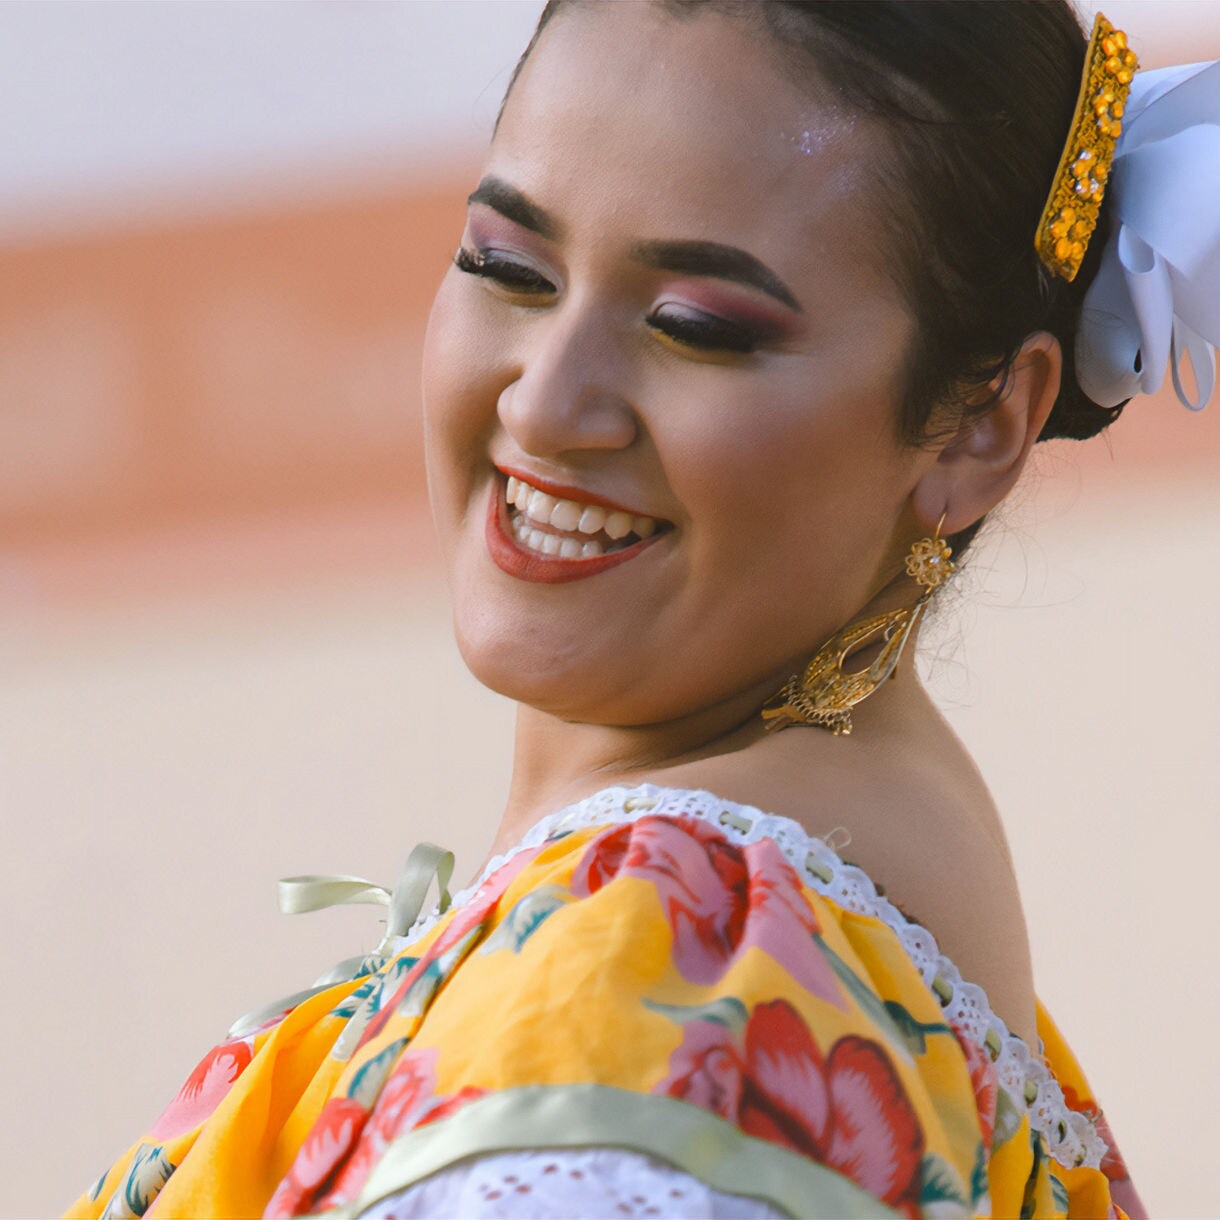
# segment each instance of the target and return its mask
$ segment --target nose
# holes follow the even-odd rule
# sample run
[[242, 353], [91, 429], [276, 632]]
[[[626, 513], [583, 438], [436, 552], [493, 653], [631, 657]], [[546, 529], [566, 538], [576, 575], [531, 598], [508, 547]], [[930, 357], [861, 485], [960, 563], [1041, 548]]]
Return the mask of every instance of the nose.
[[538, 457], [553, 458], [578, 451], [626, 449], [635, 441], [640, 424], [630, 400], [617, 388], [625, 372], [609, 326], [593, 313], [556, 310], [537, 320], [524, 344], [517, 377], [500, 392], [497, 408], [502, 425], [523, 451]]

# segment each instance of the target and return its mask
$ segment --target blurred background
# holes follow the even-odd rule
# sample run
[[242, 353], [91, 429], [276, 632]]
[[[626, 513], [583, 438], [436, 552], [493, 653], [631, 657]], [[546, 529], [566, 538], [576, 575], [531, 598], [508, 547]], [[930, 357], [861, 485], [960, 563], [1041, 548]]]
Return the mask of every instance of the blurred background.
[[[356, 872], [387, 884], [420, 838], [455, 847], [462, 885], [485, 855], [507, 778], [511, 708], [473, 683], [455, 652], [425, 499], [417, 386], [420, 343], [430, 297], [460, 234], [462, 209], [508, 75], [541, 7], [537, 0], [422, 0], [376, 3], [10, 3], [0, 5], [0, 792], [5, 971], [0, 1139], [10, 1165], [0, 1206], [7, 1217], [55, 1214], [155, 1117], [199, 1057], [238, 1014], [294, 989], [379, 938], [376, 908], [347, 908], [288, 920], [275, 911], [275, 878], [301, 872]], [[1196, 417], [1163, 397], [1136, 400], [1109, 438], [1041, 453], [924, 641], [924, 671], [992, 786], [1006, 818], [1024, 887], [1040, 989], [1090, 1071], [1154, 1216], [1216, 1216], [1220, 1196], [1191, 1152], [1220, 1145], [1212, 891], [1220, 766], [1215, 606], [1220, 598], [1220, 404]], [[1220, 6], [1210, 0], [1112, 0], [1104, 6], [1151, 66], [1220, 56]]]

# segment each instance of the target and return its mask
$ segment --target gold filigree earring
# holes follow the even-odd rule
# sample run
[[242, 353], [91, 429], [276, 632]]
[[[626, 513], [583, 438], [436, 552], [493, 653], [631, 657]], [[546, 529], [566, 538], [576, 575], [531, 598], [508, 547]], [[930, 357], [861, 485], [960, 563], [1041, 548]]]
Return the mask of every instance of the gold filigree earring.
[[[955, 571], [950, 547], [939, 535], [945, 517], [943, 513], [933, 536], [914, 542], [905, 562], [906, 571], [923, 590], [914, 605], [871, 616], [848, 625], [826, 642], [802, 673], [793, 675], [761, 711], [766, 729], [777, 730], [796, 724], [815, 725], [845, 736], [852, 731], [851, 709], [870, 695], [892, 675], [904, 647], [934, 592]], [[879, 637], [885, 640], [878, 656], [867, 669], [856, 672], [843, 672], [844, 660]]]

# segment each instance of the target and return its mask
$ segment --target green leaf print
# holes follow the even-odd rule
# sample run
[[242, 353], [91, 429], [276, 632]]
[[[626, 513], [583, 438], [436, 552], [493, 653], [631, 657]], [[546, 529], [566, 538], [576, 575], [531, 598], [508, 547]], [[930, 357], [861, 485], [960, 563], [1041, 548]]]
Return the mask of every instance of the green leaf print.
[[896, 1045], [904, 1049], [913, 1057], [925, 1053], [927, 1036], [935, 1034], [955, 1035], [947, 1024], [940, 1022], [921, 1023], [901, 1004], [895, 1000], [882, 1001], [877, 995], [821, 937], [815, 937], [839, 980], [852, 998], [870, 1020]]
[[356, 1071], [348, 1087], [347, 1096], [356, 1101], [367, 1110], [371, 1109], [387, 1077], [400, 1053], [407, 1046], [408, 1039], [402, 1038], [390, 1044]]
[[551, 884], [538, 887], [521, 898], [477, 952], [484, 954], [507, 948], [518, 954], [526, 942], [550, 915], [574, 899], [565, 887]]
[[925, 1153], [920, 1165], [921, 1186], [920, 1203], [920, 1216], [942, 1220], [956, 1220], [960, 1217], [969, 1217], [971, 1213], [960, 1178], [952, 1166], [937, 1153]]
[[1065, 1184], [1052, 1172], [1050, 1179], [1051, 1190], [1056, 1212], [1067, 1215], [1069, 1210], [1069, 1193]]
[[740, 1039], [747, 1022], [748, 1012], [745, 1005], [739, 999], [730, 996], [720, 998], [705, 1005], [672, 1005], [646, 999], [641, 1000], [644, 1006], [678, 1024], [685, 1024], [691, 1021], [704, 1020], [720, 1025], [729, 1030], [735, 1039]]
[[971, 1184], [972, 1206], [975, 1214], [982, 1214], [990, 1211], [989, 1197], [989, 1178], [988, 1173], [989, 1163], [987, 1150], [980, 1141], [973, 1171]]
[[143, 1216], [172, 1174], [176, 1167], [165, 1154], [161, 1145], [140, 1144], [122, 1181], [115, 1191], [102, 1215], [102, 1220], [123, 1220]]
[[110, 1173], [109, 1167], [94, 1183], [88, 1192], [88, 1198], [92, 1201], [96, 1201], [101, 1194], [104, 1185]]

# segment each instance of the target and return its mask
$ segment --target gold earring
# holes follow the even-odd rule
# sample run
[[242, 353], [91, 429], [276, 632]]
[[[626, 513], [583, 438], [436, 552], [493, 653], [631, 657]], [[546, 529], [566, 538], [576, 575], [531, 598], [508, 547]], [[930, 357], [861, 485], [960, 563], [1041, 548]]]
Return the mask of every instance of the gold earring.
[[[852, 731], [851, 708], [869, 696], [892, 675], [906, 643], [934, 592], [955, 570], [950, 547], [939, 535], [946, 514], [942, 514], [933, 536], [914, 542], [904, 564], [907, 572], [923, 590], [915, 604], [850, 623], [827, 641], [802, 673], [793, 675], [761, 711], [766, 730], [779, 730], [794, 724], [809, 724], [828, 729], [836, 735], [848, 735]], [[880, 635], [885, 640], [879, 655], [866, 670], [844, 673], [844, 660]]]

